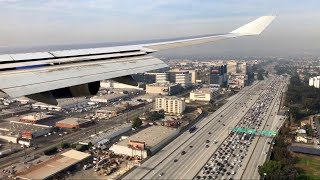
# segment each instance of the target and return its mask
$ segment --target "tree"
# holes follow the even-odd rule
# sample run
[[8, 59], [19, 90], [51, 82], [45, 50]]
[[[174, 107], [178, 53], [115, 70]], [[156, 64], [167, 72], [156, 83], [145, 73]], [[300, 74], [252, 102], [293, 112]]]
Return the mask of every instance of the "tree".
[[306, 130], [307, 136], [311, 136], [312, 137], [314, 133], [313, 129], [312, 129], [311, 125], [305, 125], [304, 127]]
[[63, 143], [62, 142], [61, 147], [62, 149], [66, 149], [71, 147], [70, 143], [65, 143], [67, 142]]
[[258, 171], [261, 176], [264, 176], [265, 172], [268, 175], [273, 173], [280, 169], [282, 168], [280, 167], [282, 167], [280, 162], [272, 160], [267, 162], [266, 162], [261, 166], [258, 167]]
[[56, 153], [58, 149], [57, 147], [54, 147], [44, 150], [44, 154], [47, 155], [51, 155]]
[[262, 73], [259, 72], [257, 76], [257, 79], [260, 80], [264, 80], [264, 78], [262, 74]]
[[142, 124], [142, 122], [138, 117], [136, 118], [132, 121], [132, 128], [136, 128], [141, 126]]

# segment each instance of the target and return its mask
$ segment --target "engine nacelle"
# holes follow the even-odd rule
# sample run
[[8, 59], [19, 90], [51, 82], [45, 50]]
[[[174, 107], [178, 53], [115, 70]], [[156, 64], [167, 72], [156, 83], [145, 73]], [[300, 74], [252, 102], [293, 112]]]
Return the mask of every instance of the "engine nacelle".
[[99, 91], [100, 85], [100, 81], [95, 81], [97, 82], [93, 82], [85, 84], [78, 85], [70, 87], [63, 88], [50, 91], [43, 92], [35, 94], [27, 95], [28, 98], [41, 102], [48, 104], [55, 105], [59, 104], [58, 103], [56, 99], [63, 98], [67, 98], [78, 97], [95, 95]]
[[53, 90], [51, 92], [54, 97], [58, 99], [61, 98], [65, 98], [78, 97], [95, 95], [99, 91], [100, 85], [100, 81], [95, 81], [97, 82], [92, 82], [90, 83], [73, 86], [59, 89]]

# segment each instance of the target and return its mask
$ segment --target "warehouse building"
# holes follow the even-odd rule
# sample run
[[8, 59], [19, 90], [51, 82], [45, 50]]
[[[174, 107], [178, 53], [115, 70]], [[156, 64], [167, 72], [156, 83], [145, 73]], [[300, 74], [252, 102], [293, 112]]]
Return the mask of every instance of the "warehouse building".
[[138, 156], [142, 158], [146, 158], [149, 154], [149, 153], [153, 154], [163, 147], [166, 143], [170, 141], [178, 134], [178, 130], [175, 129], [162, 126], [152, 126], [147, 128], [121, 141], [116, 144], [113, 144], [110, 148], [110, 150], [117, 154], [122, 154], [130, 156]]
[[63, 109], [68, 109], [75, 108], [81, 106], [87, 105], [89, 101], [89, 99], [87, 99], [84, 97], [81, 97], [77, 98], [71, 98], [57, 99], [58, 103], [58, 105], [52, 105], [38, 102], [31, 105], [35, 109], [40, 109], [56, 111], [60, 111]]
[[62, 172], [82, 162], [84, 162], [88, 160], [91, 156], [90, 154], [74, 150], [70, 150], [66, 152], [56, 156], [53, 158], [49, 159], [49, 160], [31, 167], [22, 172], [18, 174], [17, 175], [18, 179], [25, 179], [29, 180], [38, 179], [65, 179], [64, 176], [67, 173], [61, 173]]
[[116, 102], [122, 100], [126, 99], [128, 96], [128, 94], [108, 94], [100, 96], [95, 96], [89, 99], [93, 102], [108, 103]]
[[93, 121], [79, 118], [66, 118], [66, 119], [56, 122], [56, 126], [62, 128], [73, 129], [77, 129], [89, 126], [93, 124], [94, 123]]
[[52, 126], [41, 125], [37, 124], [27, 123], [14, 121], [10, 121], [10, 125], [7, 127], [11, 135], [15, 135], [24, 139], [33, 139], [44, 135], [50, 133], [48, 132], [52, 132]]
[[20, 122], [22, 122], [34, 124], [39, 124], [39, 123], [53, 119], [54, 117], [53, 115], [49, 115], [45, 113], [33, 113], [23, 116], [20, 118]]

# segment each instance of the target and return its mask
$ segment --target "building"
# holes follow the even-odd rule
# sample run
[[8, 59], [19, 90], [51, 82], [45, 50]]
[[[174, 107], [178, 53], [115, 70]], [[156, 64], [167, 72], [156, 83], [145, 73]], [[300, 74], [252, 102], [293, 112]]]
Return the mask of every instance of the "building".
[[180, 115], [184, 112], [185, 108], [185, 101], [179, 98], [175, 97], [159, 97], [155, 99], [155, 109], [158, 110], [163, 110], [166, 112], [164, 113]]
[[228, 61], [227, 64], [227, 73], [228, 75], [235, 74], [246, 74], [247, 72], [247, 64], [244, 62], [239, 62], [232, 60], [234, 61]]
[[94, 122], [90, 120], [83, 119], [77, 118], [66, 118], [66, 119], [56, 122], [56, 126], [61, 128], [74, 129], [78, 129], [84, 127], [86, 127], [93, 124]]
[[175, 70], [171, 70], [167, 73], [169, 73], [169, 78], [170, 82], [174, 83], [179, 84], [183, 87], [185, 88], [191, 86], [192, 82], [192, 77], [191, 73], [187, 70], [183, 70], [173, 69]]
[[247, 78], [247, 75], [233, 74], [231, 75], [229, 75], [228, 84], [229, 88], [232, 89], [243, 89], [241, 88], [245, 87], [246, 82]]
[[155, 84], [150, 84], [146, 85], [146, 93], [153, 94], [169, 95], [173, 95], [179, 93], [181, 89], [181, 86], [177, 84], [170, 83], [163, 83], [165, 84], [159, 83], [153, 83]]
[[195, 70], [188, 70], [191, 75], [191, 83], [196, 84], [197, 82], [196, 83], [197, 77], [197, 71]]
[[213, 95], [211, 91], [212, 90], [207, 89], [209, 90], [197, 90], [190, 92], [190, 100], [193, 101], [203, 101], [208, 102], [213, 99]]
[[165, 72], [163, 73], [155, 73], [156, 84], [157, 83], [170, 83], [169, 78], [169, 74]]
[[179, 131], [173, 128], [170, 128], [162, 126], [152, 126], [142, 130], [135, 134], [117, 143], [112, 145], [109, 150], [113, 151], [116, 154], [122, 154], [130, 156], [138, 156], [142, 158], [146, 158], [149, 154], [148, 151], [152, 154], [153, 154], [163, 147], [166, 143], [171, 141], [178, 133]]
[[52, 132], [52, 126], [50, 126], [35, 124], [27, 123], [14, 121], [10, 121], [10, 132], [17, 133], [19, 133], [19, 137], [23, 138], [24, 139], [33, 139], [42, 136], [51, 132]]
[[228, 75], [233, 74], [235, 74], [237, 71], [237, 62], [235, 61], [228, 61], [227, 64], [227, 73]]
[[103, 107], [97, 110], [96, 111], [96, 116], [100, 117], [104, 116], [111, 117], [116, 116], [120, 113], [121, 113], [127, 109], [125, 107], [115, 106], [105, 106], [107, 107]]
[[128, 99], [128, 94], [118, 94], [112, 93], [114, 94], [109, 94], [98, 96], [94, 96], [89, 99], [93, 102], [107, 103], [110, 103], [126, 99], [127, 97]]
[[309, 78], [309, 86], [314, 86], [316, 88], [320, 88], [320, 76], [316, 76], [318, 77], [313, 77]]
[[39, 123], [53, 119], [54, 117], [53, 115], [49, 115], [45, 113], [33, 113], [23, 116], [20, 118], [20, 122], [30, 123], [35, 124], [39, 124]]
[[56, 111], [60, 111], [63, 109], [68, 109], [75, 108], [80, 106], [87, 105], [89, 101], [89, 100], [84, 97], [81, 97], [77, 98], [69, 98], [57, 99], [58, 103], [58, 105], [53, 105], [37, 102], [31, 105], [35, 109], [43, 109]]
[[134, 89], [143, 90], [143, 85], [144, 84], [140, 83], [136, 86], [126, 84], [117, 82], [116, 81], [112, 81], [108, 80], [110, 81], [101, 81], [100, 85], [101, 85], [102, 88], [106, 88], [109, 89], [107, 88], [123, 89]]
[[38, 179], [65, 179], [61, 177], [59, 178], [59, 173], [65, 171], [71, 167], [77, 164], [87, 161], [91, 156], [90, 154], [74, 150], [70, 150], [68, 151], [58, 155], [53, 158], [51, 158], [48, 160], [39, 164], [32, 166], [24, 171], [18, 174], [17, 175], [18, 179], [24, 179], [29, 180]]

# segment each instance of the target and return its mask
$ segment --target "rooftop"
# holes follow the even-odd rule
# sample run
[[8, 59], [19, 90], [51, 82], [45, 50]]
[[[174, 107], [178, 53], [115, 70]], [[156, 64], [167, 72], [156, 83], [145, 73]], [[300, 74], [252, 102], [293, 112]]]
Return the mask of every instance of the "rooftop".
[[3, 130], [7, 130], [12, 133], [17, 134], [21, 132], [29, 132], [31, 133], [43, 130], [50, 128], [51, 128], [51, 126], [41, 125], [29, 123], [20, 122], [16, 121], [10, 121], [10, 123], [3, 123], [2, 122], [1, 127]]
[[142, 142], [145, 142], [146, 146], [146, 148], [151, 148], [158, 144], [172, 134], [177, 129], [161, 126], [152, 126], [147, 128], [146, 128], [124, 140], [119, 142], [117, 145], [123, 146], [127, 146], [130, 140]]
[[75, 164], [80, 162], [85, 159], [86, 159], [92, 155], [89, 154], [74, 150], [70, 150], [57, 156], [49, 160], [34, 166], [21, 173], [20, 172], [17, 176], [23, 179], [46, 179], [58, 173]]
[[31, 113], [24, 116], [22, 116], [20, 117], [21, 121], [23, 118], [23, 120], [34, 121], [34, 122], [44, 119], [46, 119], [54, 116], [43, 113]]
[[65, 119], [57, 122], [59, 123], [63, 123], [67, 124], [76, 125], [82, 124], [88, 122], [90, 122], [90, 120], [83, 119], [79, 118], [67, 118]]
[[96, 135], [88, 137], [88, 138], [80, 142], [80, 144], [88, 144], [90, 141], [92, 144], [96, 144], [104, 140], [110, 140], [116, 132], [124, 130], [129, 128], [130, 130], [132, 125], [131, 123], [125, 123], [127, 124], [118, 125], [120, 126], [113, 127], [104, 131], [100, 133], [100, 132]]

